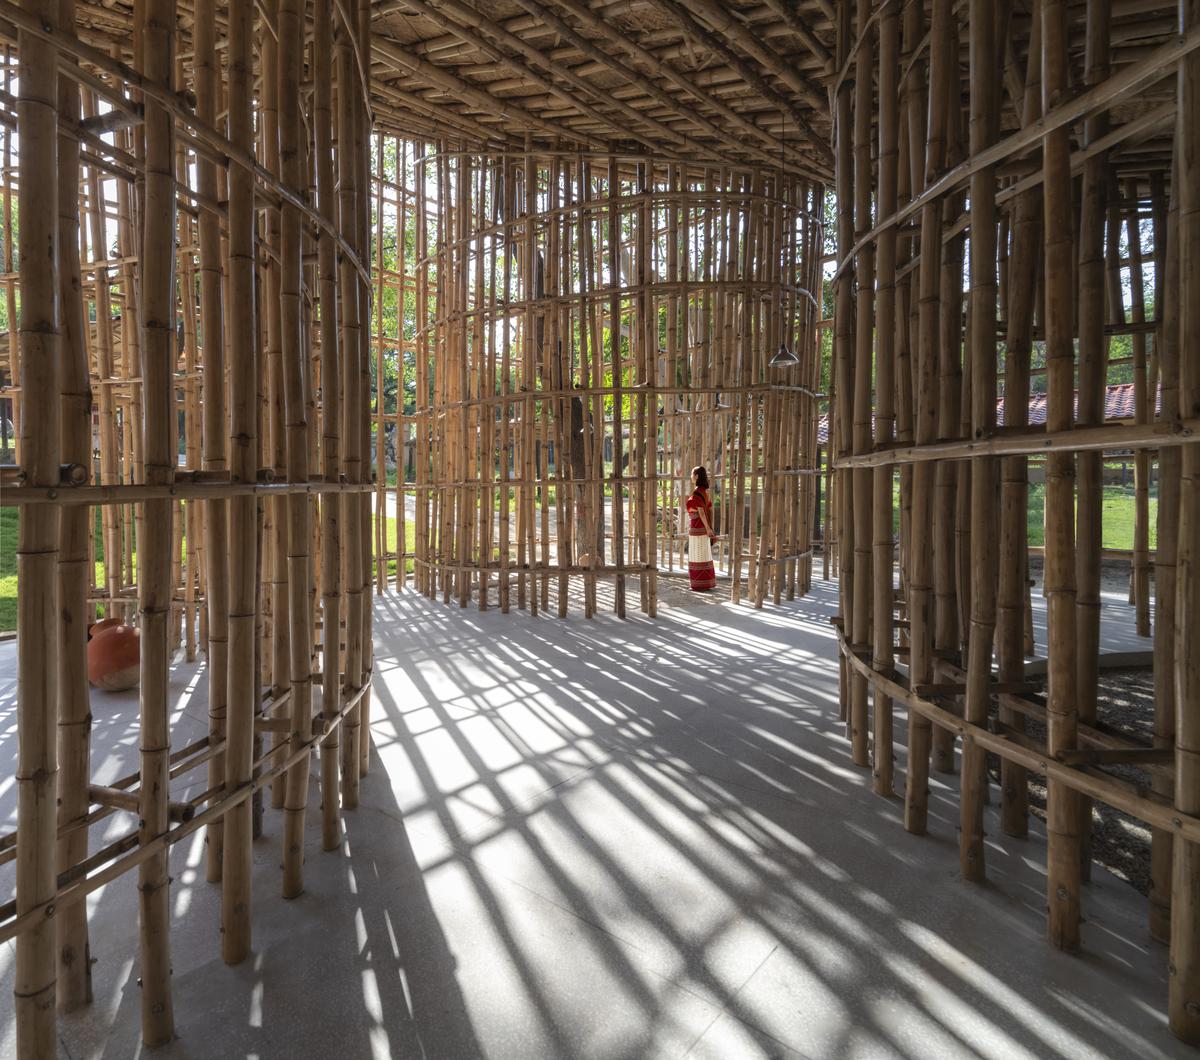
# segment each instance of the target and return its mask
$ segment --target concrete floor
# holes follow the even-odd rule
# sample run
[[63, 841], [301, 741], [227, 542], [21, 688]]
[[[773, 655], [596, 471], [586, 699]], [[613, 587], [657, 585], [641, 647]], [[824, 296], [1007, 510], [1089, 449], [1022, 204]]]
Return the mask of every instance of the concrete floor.
[[[279, 815], [268, 813], [268, 835], [256, 845], [254, 956], [234, 969], [219, 959], [219, 888], [204, 882], [200, 834], [174, 847], [172, 935], [177, 1041], [154, 1054], [163, 1057], [634, 1058], [873, 1057], [1180, 1057], [1194, 1055], [1172, 1039], [1165, 1027], [1166, 953], [1147, 938], [1145, 900], [1100, 868], [1085, 894], [1084, 957], [1065, 957], [1043, 943], [1045, 840], [1036, 820], [1026, 842], [1001, 837], [990, 809], [987, 886], [967, 886], [957, 875], [957, 778], [934, 777], [929, 837], [911, 838], [901, 828], [902, 804], [870, 795], [868, 775], [852, 766], [837, 717], [832, 584], [818, 582], [811, 597], [763, 611], [667, 592], [658, 621], [538, 617], [445, 607], [408, 592], [378, 599], [373, 755], [360, 809], [346, 816], [346, 841], [336, 853], [320, 852], [316, 783], [311, 790], [306, 894], [288, 903], [279, 899]], [[126, 1058], [140, 1055], [135, 878], [126, 876], [91, 897], [96, 1003], [60, 1021], [62, 1057]], [[99, 782], [126, 772], [136, 757], [136, 695], [94, 694], [95, 766]], [[179, 746], [205, 731], [204, 667], [180, 662], [173, 669], [174, 741]], [[0, 644], [0, 757], [15, 756], [15, 648]], [[0, 948], [0, 1056], [16, 1055], [11, 1004], [13, 945]], [[1128, 610], [1113, 597], [1106, 608], [1108, 646], [1146, 646], [1128, 635]], [[0, 820], [16, 821], [11, 769], [0, 769]], [[94, 837], [98, 845], [131, 827], [128, 815], [116, 815]], [[11, 895], [12, 864], [0, 868], [0, 894]]]

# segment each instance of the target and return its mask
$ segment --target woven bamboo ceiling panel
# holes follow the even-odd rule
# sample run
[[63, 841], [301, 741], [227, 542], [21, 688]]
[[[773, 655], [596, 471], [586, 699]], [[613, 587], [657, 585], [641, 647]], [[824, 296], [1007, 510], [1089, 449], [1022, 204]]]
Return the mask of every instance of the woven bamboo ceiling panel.
[[832, 165], [827, 84], [833, 73], [832, 4], [827, 0], [771, 0], [764, 4], [722, 0], [495, 0], [386, 0], [373, 6], [371, 60], [379, 124], [409, 134], [423, 130], [471, 146], [520, 148], [529, 136], [534, 144], [568, 149], [653, 151], [660, 157], [718, 163], [784, 163], [809, 175], [829, 175]]

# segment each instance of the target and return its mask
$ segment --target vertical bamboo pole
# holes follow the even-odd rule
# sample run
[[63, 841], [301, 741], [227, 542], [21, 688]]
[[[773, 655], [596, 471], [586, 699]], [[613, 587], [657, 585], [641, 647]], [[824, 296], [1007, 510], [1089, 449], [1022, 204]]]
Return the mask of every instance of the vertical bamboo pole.
[[[894, 633], [893, 466], [884, 465], [873, 472], [873, 667], [886, 672], [894, 666]], [[874, 437], [875, 445], [886, 446], [894, 440], [897, 371], [896, 282], [897, 232], [892, 226], [880, 235], [878, 250], [878, 281], [876, 375], [876, 405]], [[879, 159], [877, 211], [880, 217], [890, 216], [898, 206], [898, 166], [899, 12], [894, 3], [883, 10], [879, 26], [879, 113], [878, 117]], [[876, 793], [890, 798], [894, 789], [893, 715], [891, 698], [875, 689], [873, 693], [873, 785]]]
[[621, 247], [618, 202], [620, 194], [620, 182], [617, 156], [613, 154], [609, 158], [608, 192], [609, 196], [608, 230], [609, 278], [612, 293], [610, 303], [610, 350], [613, 385], [613, 414], [612, 427], [613, 447], [612, 518], [611, 522], [614, 553], [614, 564], [617, 569], [614, 596], [614, 609], [619, 618], [625, 618], [625, 574], [623, 472], [623, 369], [621, 351], [622, 319], [622, 306], [619, 292], [621, 276]]
[[[982, 438], [994, 429], [996, 413], [996, 242], [995, 173], [992, 167], [983, 167], [972, 176], [970, 190], [971, 425], [973, 438]], [[998, 546], [995, 517], [998, 465], [992, 458], [974, 460], [971, 478], [971, 605], [965, 721], [986, 726], [995, 625]], [[991, 146], [999, 131], [999, 59], [992, 6], [985, 0], [972, 0], [969, 14], [970, 124], [970, 152], [976, 155]], [[987, 786], [986, 759], [983, 750], [968, 737], [963, 744], [960, 814], [960, 867], [965, 879], [980, 880], [984, 877], [983, 809]]]
[[[256, 482], [258, 463], [258, 363], [256, 329], [254, 177], [244, 166], [230, 165], [228, 181], [228, 334], [230, 359], [229, 444], [231, 481]], [[225, 773], [226, 791], [233, 792], [253, 778], [254, 718], [258, 710], [259, 670], [257, 659], [258, 503], [253, 495], [240, 495], [229, 500], [229, 557], [227, 707]], [[252, 803], [246, 799], [224, 815], [222, 881], [222, 958], [236, 965], [249, 954], [251, 939]], [[252, 88], [254, 73], [252, 46], [253, 11], [249, 5], [230, 2], [228, 10], [228, 124], [230, 141], [243, 151], [251, 151], [253, 139]]]
[[[1182, 446], [1177, 582], [1175, 806], [1180, 812], [1200, 814], [1200, 444]], [[1179, 61], [1176, 138], [1180, 260], [1179, 284], [1181, 374], [1179, 412], [1195, 416], [1200, 409], [1200, 306], [1200, 55], [1193, 51]], [[1169, 1015], [1172, 1032], [1192, 1045], [1200, 1041], [1200, 844], [1176, 840], [1173, 865], [1169, 994]], [[1180, 31], [1189, 32], [1200, 26], [1200, 0], [1180, 0]]]
[[[835, 300], [832, 374], [834, 391], [829, 414], [829, 445], [830, 463], [848, 454], [853, 408], [853, 386], [851, 375], [853, 366], [854, 308], [852, 280], [845, 268], [845, 260], [853, 243], [854, 218], [851, 209], [839, 209], [837, 224], [837, 254], [842, 272], [835, 281]], [[847, 634], [853, 630], [854, 574], [853, 525], [848, 518], [851, 474], [839, 473], [837, 477], [838, 581], [840, 611]], [[849, 84], [842, 83], [835, 98], [836, 162], [836, 198], [839, 203], [853, 203], [852, 99]], [[850, 53], [852, 30], [849, 4], [841, 4], [837, 10], [838, 65], [844, 64]], [[849, 671], [841, 660], [840, 717], [849, 723], [851, 710]]]
[[[333, 236], [322, 230], [318, 236], [318, 259], [320, 323], [321, 434], [322, 473], [328, 483], [336, 480], [340, 470], [340, 411], [341, 401], [337, 299], [337, 269]], [[328, 723], [339, 709], [342, 684], [341, 657], [341, 546], [340, 495], [326, 493], [321, 496], [320, 517], [322, 609], [322, 670], [321, 711]], [[337, 206], [332, 164], [332, 76], [331, 39], [333, 31], [330, 0], [317, 0], [314, 16], [314, 117], [318, 210], [326, 222], [335, 222]], [[341, 835], [339, 780], [340, 726], [333, 729], [321, 744], [322, 845], [326, 851], [337, 848]]]
[[[868, 452], [871, 446], [872, 422], [872, 358], [875, 329], [874, 297], [875, 277], [875, 245], [869, 242], [857, 255], [855, 266], [857, 291], [852, 395], [853, 407], [852, 443], [855, 454]], [[856, 232], [872, 228], [871, 206], [872, 202], [871, 123], [874, 95], [873, 79], [874, 51], [868, 3], [857, 5], [859, 41], [856, 52], [854, 114], [854, 220]], [[851, 636], [856, 647], [869, 651], [872, 642], [871, 607], [873, 587], [872, 568], [873, 529], [872, 471], [859, 468], [852, 473], [854, 570]], [[867, 678], [856, 670], [850, 676], [849, 724], [853, 759], [857, 766], [870, 765]]]
[[[342, 472], [350, 483], [360, 481], [362, 458], [361, 430], [357, 417], [363, 401], [360, 369], [363, 323], [361, 283], [351, 262], [343, 257], [340, 274], [342, 391], [345, 436], [342, 454]], [[346, 27], [339, 27], [336, 44], [338, 168], [339, 176], [339, 229], [348, 236], [356, 235], [359, 227], [358, 159], [355, 152], [357, 112], [353, 54]], [[346, 630], [345, 674], [348, 687], [356, 690], [363, 675], [363, 567], [360, 500], [353, 494], [343, 494], [342, 505], [344, 535]], [[354, 707], [343, 722], [341, 749], [342, 798], [345, 809], [356, 808], [359, 800], [361, 706]]]
[[[200, 311], [203, 355], [202, 393], [203, 411], [203, 462], [205, 471], [224, 472], [227, 468], [227, 431], [225, 405], [225, 347], [220, 218], [206, 209], [199, 216]], [[205, 534], [206, 582], [206, 606], [208, 617], [208, 705], [210, 738], [215, 742], [225, 738], [228, 694], [228, 617], [229, 607], [227, 503], [221, 498], [206, 502]], [[197, 0], [193, 34], [195, 87], [198, 119], [211, 123], [216, 122], [220, 76], [216, 56], [216, 16], [214, 0]], [[223, 822], [218, 821], [207, 829], [207, 879], [213, 883], [221, 878], [223, 855]], [[217, 166], [201, 152], [196, 159], [196, 180], [199, 193], [214, 199], [218, 196]], [[225, 756], [217, 754], [209, 763], [209, 787], [223, 785], [225, 778]]]
[[[21, 346], [16, 303], [16, 285], [13, 275], [15, 271], [14, 264], [13, 195], [13, 182], [5, 178], [2, 189], [3, 231], [3, 268], [7, 277], [4, 282], [6, 318], [9, 322], [8, 339], [9, 373], [11, 383], [19, 386], [21, 378]], [[8, 405], [13, 427], [13, 448], [15, 462], [20, 463], [22, 459], [21, 440], [21, 400], [9, 399]], [[10, 44], [6, 43], [4, 49], [4, 89], [11, 98], [14, 74], [18, 67], [20, 58], [14, 63]], [[3, 170], [6, 175], [13, 171], [12, 148], [14, 137], [13, 131], [6, 125], [3, 130]]]
[[500, 428], [500, 479], [501, 483], [499, 513], [499, 582], [498, 595], [501, 612], [507, 614], [510, 608], [511, 518], [512, 489], [509, 485], [511, 463], [513, 471], [519, 466], [515, 458], [516, 433], [513, 429], [514, 405], [508, 400], [512, 387], [512, 348], [511, 303], [514, 253], [516, 246], [512, 222], [516, 209], [516, 165], [506, 156], [501, 160], [503, 219], [501, 238], [503, 257], [502, 302], [505, 322], [501, 333], [500, 372], [500, 391], [503, 399], [499, 406]]
[[[970, 589], [958, 562], [965, 512], [959, 505], [966, 496], [963, 479], [970, 464], [940, 460], [935, 470], [933, 520], [934, 654], [954, 654], [961, 649], [962, 624], [959, 605]], [[943, 240], [937, 322], [937, 437], [948, 438], [962, 437], [964, 332], [962, 307], [964, 240], [957, 235], [947, 242]], [[959, 68], [952, 64], [940, 89], [932, 86], [930, 90], [948, 93], [945, 158], [947, 167], [955, 166], [963, 157], [961, 126], [962, 117]], [[940, 773], [953, 774], [955, 762], [955, 737], [949, 729], [939, 726], [932, 730], [932, 756], [934, 768]], [[945, 229], [965, 205], [962, 193], [952, 193], [942, 202], [942, 224]], [[948, 26], [950, 53], [958, 55], [958, 31], [955, 19]]]
[[[937, 433], [937, 408], [936, 385], [942, 230], [942, 203], [932, 200], [921, 209], [919, 343], [916, 371], [918, 379], [914, 433], [917, 445], [932, 443]], [[932, 522], [932, 480], [935, 467], [923, 460], [914, 467], [912, 511], [912, 576], [908, 604], [911, 643], [910, 678], [914, 684], [931, 682], [933, 675], [933, 641], [930, 530]], [[924, 181], [926, 188], [936, 180], [945, 164], [948, 93], [951, 61], [950, 0], [934, 0], [930, 33], [929, 118], [926, 139]], [[927, 822], [929, 757], [932, 737], [930, 721], [910, 711], [906, 784], [905, 827], [912, 834], [924, 834]]]
[[[371, 744], [370, 726], [371, 700], [370, 680], [373, 669], [373, 625], [374, 603], [370, 590], [370, 575], [373, 558], [370, 534], [370, 495], [364, 491], [358, 494], [360, 546], [362, 550], [361, 569], [363, 592], [360, 602], [363, 631], [362, 661], [358, 675], [358, 687], [367, 686], [361, 700], [359, 758], [360, 776], [366, 776], [369, 767]], [[359, 221], [357, 232], [359, 261], [369, 261], [370, 231], [369, 192], [369, 154], [371, 135], [369, 101], [363, 96], [360, 80], [356, 97], [356, 141], [358, 169]], [[368, 454], [369, 430], [369, 333], [364, 329], [360, 334], [360, 385], [362, 393], [361, 428], [361, 453]], [[359, 56], [370, 56], [370, 0], [357, 0], [357, 43]], [[371, 310], [371, 286], [360, 282], [360, 295], [364, 315], [369, 318]], [[369, 482], [372, 472], [367, 458], [361, 472], [361, 482]]]
[[[113, 346], [110, 274], [101, 263], [109, 255], [103, 178], [98, 167], [90, 166], [88, 172], [88, 215], [90, 243], [96, 263], [93, 282], [96, 325], [96, 366], [98, 378], [102, 381], [97, 393], [99, 412], [100, 444], [100, 482], [111, 486], [118, 482], [119, 462], [116, 403], [114, 398], [116, 371], [113, 356]], [[120, 506], [106, 505], [102, 510], [103, 546], [106, 594], [110, 600], [105, 609], [106, 617], [113, 617], [117, 611], [116, 596], [122, 557], [120, 545]], [[85, 94], [84, 107], [85, 117], [95, 114], [94, 96], [90, 92]]]
[[[1074, 453], [1051, 453], [1047, 458], [1045, 580], [1048, 638], [1047, 753], [1052, 756], [1075, 747], [1077, 726], [1074, 546]], [[1047, 432], [1070, 429], [1074, 415], [1074, 361], [1073, 234], [1068, 130], [1064, 127], [1047, 133], [1044, 139], [1045, 284], [1046, 288]], [[1079, 946], [1080, 902], [1080, 838], [1078, 793], [1052, 778], [1048, 780], [1048, 929], [1051, 942], [1059, 948], [1074, 952]], [[1042, 0], [1043, 107], [1046, 111], [1059, 104], [1069, 91], [1067, 0]]]
[[[1088, 158], [1084, 165], [1080, 219], [1078, 272], [1079, 292], [1079, 351], [1078, 420], [1082, 423], [1095, 426], [1103, 423], [1107, 344], [1103, 331], [1105, 294], [1105, 215], [1108, 180], [1108, 162], [1106, 152]], [[1090, 452], [1077, 455], [1076, 648], [1076, 684], [1080, 722], [1095, 723], [1100, 629], [1100, 575], [1102, 528], [1102, 452]], [[1110, 4], [1105, 0], [1093, 0], [1088, 4], [1085, 82], [1090, 86], [1106, 80], [1109, 70]], [[1081, 799], [1081, 871], [1085, 880], [1089, 875], [1089, 840], [1092, 809], [1091, 799]], [[1107, 133], [1107, 115], [1097, 113], [1085, 125], [1086, 141], [1091, 144]]]
[[[90, 507], [75, 504], [62, 512], [58, 575], [59, 609], [58, 686], [58, 821], [60, 828], [73, 824], [89, 812], [91, 711], [86, 666], [89, 579], [88, 554]], [[76, 138], [60, 133], [58, 147], [58, 241], [61, 311], [61, 461], [91, 470], [91, 398], [87, 333], [80, 265], [79, 174], [80, 144]], [[68, 1012], [92, 1000], [90, 955], [85, 905], [81, 903], [65, 908], [57, 918], [58, 1008]], [[87, 857], [88, 829], [78, 826], [58, 843], [58, 872], [62, 872]], [[68, 73], [58, 79], [58, 110], [64, 121], [78, 121], [81, 113], [79, 85]], [[75, 0], [58, 0], [58, 22], [69, 34], [75, 31]]]
[[[141, 330], [144, 418], [142, 424], [145, 481], [152, 486], [172, 484], [177, 461], [173, 448], [175, 333], [175, 224], [174, 123], [169, 111], [148, 97], [144, 100], [145, 182], [141, 262]], [[171, 604], [171, 500], [143, 502], [144, 516], [138, 541], [138, 591], [141, 626], [140, 688], [141, 728], [140, 841], [145, 845], [168, 829], [169, 705], [169, 624]], [[145, 1045], [156, 1046], [170, 1040], [174, 1032], [170, 978], [168, 857], [166, 848], [140, 863], [142, 1018]], [[141, 70], [147, 81], [169, 90], [172, 86], [175, 10], [172, 0], [144, 0], [141, 30], [144, 44]]]
[[[1150, 453], [1144, 448], [1134, 452], [1135, 506], [1132, 570], [1135, 608], [1135, 626], [1138, 637], [1151, 636], [1150, 608], [1149, 499]], [[1126, 197], [1130, 203], [1127, 215], [1127, 239], [1130, 268], [1131, 322], [1142, 325], [1146, 319], [1142, 245], [1140, 231], [1138, 178], [1132, 176], [1126, 183]], [[1147, 349], [1145, 332], [1137, 331], [1130, 336], [1133, 353], [1134, 403], [1135, 423], [1148, 424], [1153, 414], [1154, 397], [1151, 378], [1147, 375]]]
[[[264, 354], [266, 378], [265, 405], [267, 465], [278, 479], [286, 478], [287, 440], [285, 397], [284, 343], [282, 334], [281, 263], [276, 259], [281, 242], [281, 208], [274, 201], [265, 211], [265, 240], [275, 253], [266, 257], [263, 278], [264, 293], [260, 308], [264, 320], [266, 336]], [[289, 555], [290, 546], [287, 497], [269, 497], [266, 502], [268, 539], [270, 639], [269, 652], [272, 695], [281, 702], [290, 688]], [[275, 178], [281, 177], [279, 69], [287, 57], [282, 55], [277, 33], [269, 30], [261, 34], [260, 53], [262, 63], [258, 128], [264, 166]], [[280, 774], [271, 784], [271, 808], [283, 809], [286, 797], [286, 777]], [[280, 0], [263, 0], [264, 19], [269, 26], [278, 26]], [[281, 746], [288, 737], [279, 732], [272, 734], [273, 747]]]
[[[1159, 453], [1159, 495], [1155, 579], [1156, 601], [1154, 625], [1154, 744], [1158, 747], [1174, 747], [1176, 714], [1177, 567], [1181, 454], [1178, 447], [1163, 447]], [[1163, 265], [1161, 277], [1156, 264], [1156, 314], [1160, 325], [1155, 337], [1162, 383], [1161, 407], [1155, 419], [1168, 422], [1180, 409], [1180, 359], [1179, 258], [1179, 178], [1173, 177], [1169, 209], [1155, 225], [1156, 249], [1161, 245]], [[1150, 893], [1150, 935], [1158, 941], [1169, 943], [1173, 837], [1167, 830], [1154, 829], [1151, 838]], [[1152, 192], [1157, 214], [1166, 206], [1162, 175], [1152, 179]], [[1156, 775], [1151, 778], [1152, 789], [1168, 799], [1173, 795], [1171, 778]]]
[[[1040, 234], [1039, 230], [1040, 198], [1037, 189], [1032, 188], [1018, 196], [1011, 215], [1012, 251], [1008, 258], [1004, 426], [1022, 426], [1028, 424], [1028, 393]], [[1001, 681], [1019, 681], [1024, 678], [1025, 626], [1027, 603], [1027, 568], [1028, 458], [1021, 456], [1002, 459], [1000, 567], [997, 637], [998, 674]], [[1005, 759], [1001, 764], [1001, 829], [1007, 834], [1023, 838], [1028, 828], [1028, 787], [1025, 769]], [[1034, 0], [1022, 119], [1026, 127], [1041, 113], [1041, 33], [1040, 0]], [[1002, 706], [999, 716], [1002, 723], [1023, 731], [1024, 717]]]
[[[292, 482], [308, 481], [308, 428], [304, 384], [307, 354], [302, 342], [300, 298], [302, 265], [301, 216], [299, 208], [285, 201], [281, 211], [280, 270], [280, 311], [284, 390], [287, 477]], [[287, 498], [288, 592], [291, 700], [289, 742], [293, 749], [311, 738], [311, 651], [313, 642], [310, 603], [312, 574], [309, 544], [311, 537], [309, 500], [306, 493], [293, 493]], [[279, 147], [283, 185], [298, 196], [304, 195], [305, 179], [300, 107], [301, 69], [304, 47], [304, 20], [301, 0], [281, 0], [278, 15], [279, 53], [278, 77], [279, 103]], [[303, 845], [310, 761], [306, 754], [286, 772], [283, 844], [283, 897], [294, 898], [303, 892]]]
[[[61, 437], [57, 192], [59, 175], [57, 50], [41, 39], [23, 31], [18, 33], [19, 81], [17, 110], [20, 133], [21, 175], [18, 198], [19, 228], [17, 261], [21, 279], [20, 323], [10, 310], [10, 328], [19, 327], [21, 400], [40, 414], [19, 417], [21, 463], [29, 484], [53, 488], [59, 484]], [[17, 551], [18, 592], [18, 756], [17, 760], [18, 830], [16, 897], [18, 915], [54, 898], [56, 891], [55, 856], [55, 808], [57, 760], [55, 736], [59, 674], [58, 586], [57, 571], [61, 521], [59, 507], [50, 504], [21, 510]], [[56, 973], [55, 925], [46, 920], [17, 936], [14, 999], [18, 1055], [36, 1060], [52, 1060], [57, 1054], [55, 1026]], [[36, 1], [25, 7], [54, 24], [57, 12], [46, 13]]]

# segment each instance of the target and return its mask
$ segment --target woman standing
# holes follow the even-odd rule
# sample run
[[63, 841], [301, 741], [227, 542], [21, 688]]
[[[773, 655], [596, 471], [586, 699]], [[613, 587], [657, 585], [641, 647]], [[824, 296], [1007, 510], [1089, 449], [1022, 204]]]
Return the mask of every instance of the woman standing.
[[709, 482], [706, 467], [696, 466], [691, 473], [693, 491], [686, 501], [686, 510], [689, 516], [689, 545], [688, 552], [690, 587], [692, 591], [706, 591], [715, 587], [716, 581], [711, 544], [716, 537], [712, 529], [712, 503], [709, 491]]

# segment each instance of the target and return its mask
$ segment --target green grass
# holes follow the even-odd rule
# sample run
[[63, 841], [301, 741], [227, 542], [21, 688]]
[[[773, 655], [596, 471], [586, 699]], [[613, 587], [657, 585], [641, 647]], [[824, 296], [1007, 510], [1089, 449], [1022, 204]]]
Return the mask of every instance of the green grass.
[[[409, 557], [406, 562], [406, 573], [412, 573], [414, 569], [414, 562], [411, 557], [415, 551], [415, 526], [412, 520], [406, 520], [405, 531], [406, 551]], [[387, 552], [396, 552], [397, 528], [397, 519], [393, 517], [386, 517], [385, 546]], [[389, 577], [394, 577], [396, 570], [396, 558], [388, 558], [387, 565], [387, 573]], [[373, 562], [372, 568], [373, 572], [377, 569]]]
[[[1129, 550], [1133, 549], [1135, 503], [1135, 492], [1133, 486], [1105, 485], [1103, 491], [1102, 548]], [[1028, 543], [1032, 546], [1044, 546], [1045, 483], [1031, 483], [1028, 492]], [[1157, 516], [1157, 498], [1153, 490], [1149, 499], [1149, 547], [1153, 550], [1156, 546]], [[894, 487], [893, 506], [895, 530], [898, 534], [900, 504], [898, 479]]]
[[14, 508], [0, 508], [0, 631], [10, 631], [16, 628], [16, 598], [17, 594], [16, 553], [18, 526], [18, 510]]

